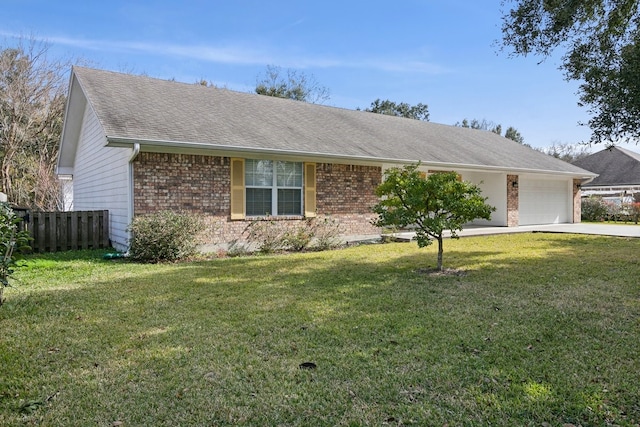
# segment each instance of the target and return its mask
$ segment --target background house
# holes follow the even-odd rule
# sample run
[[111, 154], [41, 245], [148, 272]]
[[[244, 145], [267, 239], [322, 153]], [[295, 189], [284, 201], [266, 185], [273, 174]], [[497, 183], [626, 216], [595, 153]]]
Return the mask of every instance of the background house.
[[72, 178], [74, 210], [109, 209], [111, 242], [118, 249], [127, 248], [127, 227], [133, 216], [165, 209], [186, 210], [200, 214], [218, 225], [210, 243], [224, 243], [238, 237], [250, 219], [269, 214], [289, 223], [316, 216], [329, 217], [339, 222], [345, 235], [374, 234], [380, 232], [371, 225], [371, 208], [377, 201], [375, 191], [386, 168], [420, 162], [423, 172], [455, 170], [462, 178], [480, 185], [489, 203], [497, 208], [490, 221], [481, 222], [486, 225], [509, 226], [580, 221], [580, 185], [596, 175], [490, 132], [305, 103], [290, 100], [86, 68], [73, 67], [58, 164], [58, 173]]
[[606, 200], [618, 203], [625, 202], [632, 202], [635, 194], [640, 192], [640, 154], [623, 148], [612, 146], [573, 162], [574, 165], [598, 174], [596, 178], [582, 186], [582, 197], [599, 196]]

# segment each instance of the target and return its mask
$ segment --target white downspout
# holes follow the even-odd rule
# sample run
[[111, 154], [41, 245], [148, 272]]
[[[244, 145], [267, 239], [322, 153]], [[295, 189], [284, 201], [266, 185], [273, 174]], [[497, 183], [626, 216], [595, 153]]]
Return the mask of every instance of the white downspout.
[[136, 142], [137, 143], [134, 143], [132, 150], [132, 154], [129, 159], [129, 163], [131, 164], [137, 157], [140, 151], [140, 144]]
[[[128, 213], [128, 224], [130, 224], [133, 219], [134, 213], [134, 184], [133, 163], [139, 154], [140, 152], [140, 144], [136, 142], [133, 144], [132, 153], [129, 159], [128, 166], [128, 176], [129, 186], [128, 190], [129, 194]], [[129, 240], [131, 237], [129, 234]]]

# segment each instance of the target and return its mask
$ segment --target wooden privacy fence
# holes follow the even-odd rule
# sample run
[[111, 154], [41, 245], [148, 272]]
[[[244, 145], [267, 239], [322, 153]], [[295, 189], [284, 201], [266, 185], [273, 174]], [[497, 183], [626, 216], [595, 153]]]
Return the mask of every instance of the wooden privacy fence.
[[31, 244], [34, 252], [52, 252], [69, 250], [106, 248], [110, 247], [109, 234], [109, 221], [108, 210], [94, 211], [56, 212], [30, 212], [26, 220], [28, 229], [33, 240]]

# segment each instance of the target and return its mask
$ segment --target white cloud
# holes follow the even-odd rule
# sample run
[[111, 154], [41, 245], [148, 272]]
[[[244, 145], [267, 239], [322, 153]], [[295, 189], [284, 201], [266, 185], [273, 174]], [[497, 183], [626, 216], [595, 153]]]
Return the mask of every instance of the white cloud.
[[[336, 57], [319, 57], [299, 55], [284, 55], [280, 53], [274, 53], [268, 48], [257, 48], [238, 45], [232, 46], [187, 45], [183, 44], [128, 41], [100, 40], [59, 36], [37, 37], [51, 44], [93, 51], [156, 55], [157, 56], [174, 56], [214, 63], [244, 65], [257, 65], [274, 64], [286, 68], [342, 68], [365, 69], [391, 72], [441, 74], [450, 73], [452, 70], [437, 64], [412, 59], [394, 58], [373, 58], [347, 59]], [[21, 38], [21, 35], [0, 31], [0, 35], [12, 38]]]

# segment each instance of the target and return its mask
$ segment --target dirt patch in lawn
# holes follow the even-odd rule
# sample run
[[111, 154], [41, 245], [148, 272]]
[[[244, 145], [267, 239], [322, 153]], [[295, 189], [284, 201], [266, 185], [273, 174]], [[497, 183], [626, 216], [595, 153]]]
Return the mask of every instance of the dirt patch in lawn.
[[422, 268], [415, 270], [418, 274], [426, 275], [431, 277], [448, 276], [455, 276], [459, 277], [466, 276], [466, 271], [458, 269], [448, 269], [438, 270], [435, 268]]

